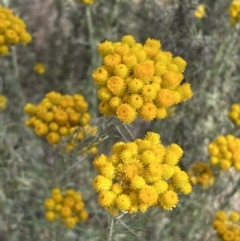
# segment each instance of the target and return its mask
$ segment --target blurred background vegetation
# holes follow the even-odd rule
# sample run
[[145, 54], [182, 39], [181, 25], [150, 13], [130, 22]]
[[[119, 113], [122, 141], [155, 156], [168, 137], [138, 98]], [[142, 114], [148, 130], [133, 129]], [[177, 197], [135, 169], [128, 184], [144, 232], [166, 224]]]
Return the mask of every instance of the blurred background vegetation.
[[[13, 47], [8, 55], [0, 58], [0, 90], [8, 99], [7, 109], [0, 112], [0, 241], [36, 240], [63, 241], [74, 240], [83, 241], [106, 240], [110, 217], [97, 203], [96, 193], [92, 189], [92, 179], [95, 173], [91, 165], [93, 157], [89, 155], [83, 162], [78, 157], [70, 163], [79, 162], [76, 172], [69, 176], [63, 187], [74, 187], [81, 191], [90, 214], [89, 219], [72, 230], [67, 230], [57, 223], [50, 223], [45, 220], [43, 202], [48, 196], [53, 184], [50, 177], [54, 167], [52, 162], [57, 162], [61, 157], [61, 153], [24, 126], [25, 115], [22, 109], [27, 102], [38, 103], [48, 91], [56, 91], [66, 94], [82, 93], [89, 104], [89, 110], [92, 116], [92, 124], [105, 122], [98, 110], [98, 101], [94, 84], [91, 75], [93, 70], [102, 63], [97, 51], [97, 44], [104, 40], [119, 41], [123, 35], [132, 34], [138, 42], [144, 42], [148, 37], [161, 40], [163, 50], [172, 52], [174, 56], [181, 56], [188, 62], [184, 77], [192, 86], [194, 97], [188, 101], [173, 108], [171, 114], [168, 118], [145, 123], [140, 120], [135, 121], [129, 128], [130, 133], [121, 129], [127, 140], [144, 136], [145, 132], [150, 130], [160, 133], [163, 144], [178, 143], [184, 150], [184, 156], [179, 163], [185, 171], [196, 161], [208, 161], [207, 145], [219, 135], [233, 134], [239, 137], [240, 133], [227, 117], [231, 104], [240, 101], [239, 93], [240, 89], [240, 57], [239, 25], [230, 26], [227, 8], [231, 1], [221, 0], [217, 1], [207, 0], [113, 0], [109, 1], [97, 0], [90, 6], [74, 0], [1, 0], [3, 6], [10, 8], [26, 22], [27, 30], [33, 35], [33, 41], [29, 45]], [[217, 175], [214, 186], [206, 190], [196, 186], [191, 195], [180, 198], [178, 206], [173, 210], [168, 212], [154, 208], [145, 214], [127, 215], [115, 221], [113, 240], [130, 240], [142, 241], [146, 240], [189, 241], [218, 240], [211, 226], [216, 210], [223, 209], [227, 210], [236, 209], [240, 212], [238, 187], [240, 182], [238, 173], [233, 170], [222, 172], [214, 170]], [[106, 126], [102, 129], [111, 137], [99, 147], [99, 151], [108, 154], [114, 141], [123, 139], [118, 131]], [[194, 17], [194, 11], [200, 3], [206, 5], [206, 16], [201, 19]], [[32, 70], [37, 61], [46, 64], [46, 72], [41, 76]]]

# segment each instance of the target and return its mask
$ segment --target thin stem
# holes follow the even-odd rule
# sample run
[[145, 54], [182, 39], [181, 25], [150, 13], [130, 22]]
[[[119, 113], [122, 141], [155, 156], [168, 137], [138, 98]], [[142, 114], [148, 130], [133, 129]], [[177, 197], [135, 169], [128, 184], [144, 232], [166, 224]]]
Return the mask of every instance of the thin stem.
[[[88, 35], [90, 46], [91, 63], [91, 67], [89, 69], [89, 78], [91, 78], [91, 74], [93, 70], [94, 69], [95, 69], [98, 63], [98, 57], [96, 49], [96, 44], [94, 38], [94, 28], [92, 19], [91, 8], [89, 5], [87, 8], [86, 6], [86, 14], [88, 31]], [[90, 87], [91, 95], [93, 96], [97, 96], [97, 90], [95, 86], [93, 81], [90, 81]], [[93, 113], [96, 113], [97, 111], [97, 98], [91, 98]]]
[[20, 74], [18, 64], [18, 60], [17, 55], [16, 46], [13, 46], [12, 49], [12, 62], [14, 69], [14, 77], [11, 84], [12, 84], [13, 87], [15, 92], [21, 99], [25, 104], [26, 100], [21, 87], [19, 75]]
[[115, 218], [111, 217], [111, 220], [109, 232], [108, 239], [106, 240], [110, 241], [114, 240], [112, 239], [113, 237], [113, 231], [114, 223], [114, 219]]

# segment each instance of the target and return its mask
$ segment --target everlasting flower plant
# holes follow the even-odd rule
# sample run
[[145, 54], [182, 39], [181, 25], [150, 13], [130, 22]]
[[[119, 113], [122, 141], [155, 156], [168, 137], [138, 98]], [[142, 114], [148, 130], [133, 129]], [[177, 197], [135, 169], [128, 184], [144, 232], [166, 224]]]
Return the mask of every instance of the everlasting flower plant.
[[144, 212], [149, 208], [154, 206], [163, 208], [165, 210], [170, 210], [176, 206], [178, 202], [178, 193], [189, 194], [192, 189], [187, 173], [181, 170], [178, 163], [183, 154], [181, 147], [173, 143], [166, 147], [163, 146], [160, 141], [160, 135], [149, 131], [143, 139], [136, 139], [135, 141], [126, 143], [120, 141], [112, 146], [112, 154], [108, 157], [102, 154], [94, 159], [93, 165], [100, 173], [93, 179], [93, 187], [98, 193], [98, 203], [113, 215], [118, 215], [118, 211], [123, 212], [134, 213], [139, 211]]
[[49, 92], [41, 102], [37, 105], [27, 103], [24, 108], [25, 113], [26, 113], [30, 116], [28, 120], [24, 121], [26, 126], [34, 129], [36, 134], [39, 136], [46, 136], [47, 140], [50, 144], [56, 144], [61, 141], [61, 137], [68, 136], [74, 132], [78, 127], [83, 127], [88, 125], [91, 119], [90, 115], [87, 111], [88, 105], [83, 96], [79, 94], [72, 95], [62, 95], [56, 92]]
[[240, 139], [232, 135], [228, 135], [226, 136], [220, 135], [214, 141], [209, 144], [208, 149], [210, 156], [210, 163], [213, 165], [217, 165], [223, 170], [227, 170], [231, 167], [233, 167], [237, 170], [240, 170]]
[[213, 185], [215, 180], [214, 175], [209, 164], [202, 162], [195, 162], [197, 163], [193, 163], [189, 169], [188, 172], [190, 179], [190, 180], [193, 185], [200, 184], [204, 189], [212, 185]]
[[16, 44], [20, 43], [25, 44], [31, 42], [32, 38], [30, 34], [26, 31], [26, 25], [24, 21], [20, 18], [19, 17], [14, 15], [11, 9], [5, 8], [1, 5], [0, 6], [0, 55], [4, 55], [8, 53], [9, 51], [9, 47]]
[[212, 224], [213, 228], [215, 229], [220, 240], [225, 241], [240, 241], [240, 224], [239, 219], [240, 221], [240, 216], [239, 212], [235, 211], [232, 211], [229, 215], [225, 212], [221, 210], [217, 212], [215, 216], [215, 219]]
[[146, 121], [150, 121], [156, 118], [161, 119], [167, 117], [167, 108], [174, 105], [187, 100], [194, 96], [189, 83], [181, 83], [184, 78], [183, 73], [186, 67], [186, 61], [178, 56], [174, 58], [170, 52], [162, 51], [160, 41], [155, 39], [147, 39], [144, 45], [136, 42], [133, 36], [127, 35], [122, 38], [121, 42], [113, 42], [106, 40], [98, 45], [98, 50], [103, 60], [103, 65], [97, 68], [92, 75], [94, 81], [98, 88], [98, 96], [101, 101], [99, 105], [100, 112], [105, 115], [116, 115], [119, 120], [125, 123], [132, 123], [138, 116]]
[[72, 189], [68, 189], [63, 192], [58, 188], [54, 188], [51, 192], [51, 197], [46, 199], [44, 203], [45, 211], [46, 209], [45, 218], [49, 221], [51, 221], [60, 220], [63, 225], [68, 228], [74, 228], [79, 222], [84, 221], [88, 218], [88, 212], [84, 209], [85, 203], [83, 202], [81, 193], [76, 191]]
[[240, 1], [232, 1], [228, 9], [229, 14], [230, 16], [230, 20], [229, 20], [232, 25], [233, 23], [233, 25], [239, 22], [240, 20]]

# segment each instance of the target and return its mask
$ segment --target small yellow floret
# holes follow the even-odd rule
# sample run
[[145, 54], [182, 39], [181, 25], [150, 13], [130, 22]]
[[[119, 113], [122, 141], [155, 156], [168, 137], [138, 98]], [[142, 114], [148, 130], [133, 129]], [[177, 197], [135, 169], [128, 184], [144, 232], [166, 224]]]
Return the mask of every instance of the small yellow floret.
[[121, 211], [124, 212], [129, 210], [131, 204], [131, 200], [129, 196], [125, 194], [119, 194], [121, 195], [117, 196], [116, 201], [115, 200], [117, 208]]
[[159, 203], [163, 208], [163, 209], [167, 210], [171, 210], [172, 208], [176, 207], [176, 205], [178, 202], [178, 198], [177, 193], [171, 190], [169, 190], [160, 195], [159, 199]]
[[46, 68], [44, 64], [39, 62], [40, 63], [36, 63], [33, 68], [34, 71], [40, 75], [42, 75], [46, 72]]
[[151, 186], [147, 186], [143, 188], [139, 191], [139, 198], [141, 202], [142, 203], [149, 206], [155, 205], [157, 203], [158, 195], [158, 194], [155, 188]]
[[112, 205], [113, 205], [114, 201], [115, 201], [116, 195], [114, 192], [107, 190], [105, 190], [101, 192], [100, 193], [98, 197], [98, 201], [100, 205], [104, 207], [108, 207]]
[[120, 120], [125, 123], [131, 123], [135, 120], [136, 116], [136, 110], [131, 106], [127, 104], [121, 104], [117, 109], [116, 113], [119, 120]]

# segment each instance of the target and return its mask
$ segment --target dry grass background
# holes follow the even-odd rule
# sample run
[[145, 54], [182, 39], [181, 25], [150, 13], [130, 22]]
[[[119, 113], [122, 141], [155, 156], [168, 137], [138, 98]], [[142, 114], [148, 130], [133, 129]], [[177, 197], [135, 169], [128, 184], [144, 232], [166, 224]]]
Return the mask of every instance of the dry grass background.
[[[99, 0], [90, 8], [73, 0], [7, 0], [1, 2], [12, 9], [25, 20], [28, 30], [33, 36], [33, 42], [26, 46], [14, 47], [9, 55], [0, 59], [1, 92], [8, 97], [8, 108], [0, 113], [0, 241], [36, 240], [63, 241], [73, 240], [84, 241], [107, 240], [110, 217], [97, 203], [97, 195], [92, 189], [91, 181], [95, 173], [91, 165], [92, 156], [83, 161], [78, 158], [69, 157], [69, 163], [80, 162], [75, 171], [66, 177], [64, 187], [75, 187], [83, 192], [86, 206], [90, 213], [90, 218], [73, 230], [67, 230], [56, 223], [48, 223], [44, 218], [43, 202], [48, 195], [53, 183], [50, 177], [62, 173], [57, 173], [54, 165], [61, 159], [61, 152], [50, 147], [45, 140], [39, 138], [23, 124], [26, 117], [23, 112], [24, 105], [28, 102], [38, 103], [48, 91], [58, 91], [64, 94], [82, 93], [90, 104], [93, 123], [106, 123], [98, 111], [96, 89], [91, 78], [91, 73], [101, 62], [97, 52], [97, 44], [106, 38], [116, 42], [125, 34], [133, 34], [138, 42], [143, 42], [149, 37], [161, 40], [163, 49], [183, 57], [188, 63], [185, 75], [186, 80], [191, 83], [195, 96], [185, 103], [176, 106], [174, 116], [164, 120], [147, 123], [138, 120], [129, 127], [131, 134], [120, 126], [121, 133], [130, 141], [134, 137], [142, 137], [148, 129], [160, 133], [164, 144], [177, 143], [184, 149], [184, 156], [179, 164], [186, 170], [193, 163], [200, 160], [208, 161], [207, 145], [220, 134], [231, 134], [240, 135], [240, 131], [236, 129], [226, 116], [232, 102], [240, 102], [240, 72], [239, 57], [240, 53], [239, 26], [231, 27], [228, 21], [227, 8], [231, 1], [194, 0], [140, 0], [136, 1], [120, 0], [105, 1]], [[218, 177], [214, 186], [206, 190], [196, 187], [191, 195], [181, 198], [177, 208], [170, 212], [153, 209], [144, 214], [126, 215], [115, 221], [113, 240], [118, 241], [124, 240], [139, 241], [149, 240], [186, 241], [198, 240], [203, 241], [217, 240], [211, 225], [216, 210], [221, 209], [229, 210], [236, 209], [240, 212], [238, 187], [240, 183], [239, 174], [233, 170], [226, 172], [214, 170]], [[105, 153], [109, 153], [110, 147], [114, 141], [123, 139], [119, 131], [111, 129], [108, 140], [101, 145], [100, 150]], [[199, 3], [207, 5], [207, 17], [201, 20], [194, 19], [193, 12]], [[45, 62], [47, 68], [46, 75], [39, 76], [31, 70], [37, 61]], [[103, 131], [109, 131], [108, 127]]]

